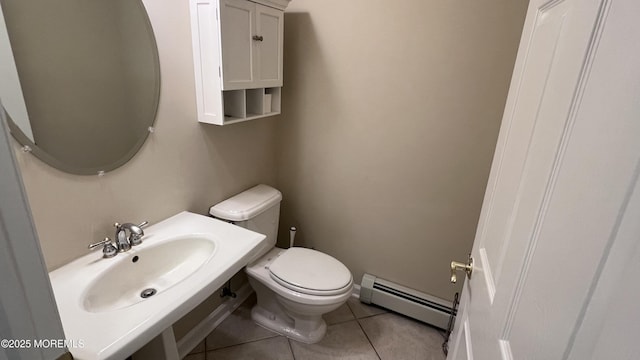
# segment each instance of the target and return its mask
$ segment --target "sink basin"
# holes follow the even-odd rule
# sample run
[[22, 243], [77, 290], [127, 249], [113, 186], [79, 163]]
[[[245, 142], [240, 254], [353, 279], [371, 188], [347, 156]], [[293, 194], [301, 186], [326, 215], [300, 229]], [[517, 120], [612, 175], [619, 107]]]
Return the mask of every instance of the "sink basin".
[[[202, 235], [178, 237], [125, 255], [128, 259], [119, 262], [93, 280], [83, 298], [83, 306], [87, 311], [96, 312], [115, 310], [130, 306], [162, 293], [194, 273], [214, 255], [216, 247], [214, 239]], [[152, 295], [145, 297], [141, 295], [144, 290], [154, 289]]]
[[65, 334], [68, 340], [80, 342], [82, 346], [69, 349], [76, 360], [124, 359], [157, 336], [213, 293], [250, 261], [263, 245], [265, 236], [219, 220], [187, 212], [183, 212], [168, 219], [146, 228], [142, 244], [134, 247], [130, 251], [118, 254], [113, 258], [103, 259], [101, 251], [93, 252], [49, 273]]

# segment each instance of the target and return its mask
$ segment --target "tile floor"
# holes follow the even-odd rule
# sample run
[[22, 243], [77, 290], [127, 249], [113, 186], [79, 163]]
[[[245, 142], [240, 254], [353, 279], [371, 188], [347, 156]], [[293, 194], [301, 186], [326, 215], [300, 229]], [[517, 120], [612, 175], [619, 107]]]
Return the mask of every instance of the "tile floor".
[[325, 338], [318, 343], [310, 345], [291, 340], [255, 325], [250, 317], [250, 311], [255, 301], [255, 295], [252, 295], [184, 359], [187, 360], [236, 360], [245, 359], [268, 360], [274, 359], [285, 360], [345, 359], [358, 360], [378, 359], [383, 360], [441, 360], [445, 359], [441, 346], [443, 339], [443, 331], [411, 319], [374, 306], [363, 304], [353, 297], [343, 306], [325, 316], [328, 328]]

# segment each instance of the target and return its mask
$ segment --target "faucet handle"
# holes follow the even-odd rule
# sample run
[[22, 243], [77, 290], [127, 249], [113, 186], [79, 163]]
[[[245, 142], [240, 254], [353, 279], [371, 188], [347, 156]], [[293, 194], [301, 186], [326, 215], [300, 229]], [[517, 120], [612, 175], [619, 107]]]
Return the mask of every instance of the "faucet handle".
[[113, 257], [117, 254], [118, 250], [115, 246], [114, 244], [109, 241], [108, 243], [104, 245], [103, 250], [103, 257], [105, 258], [109, 258]]
[[93, 249], [102, 245], [104, 245], [103, 250], [103, 257], [105, 258], [109, 258], [114, 257], [117, 253], [117, 249], [112, 242], [110, 238], [106, 237], [105, 239], [97, 243], [91, 244], [89, 245], [89, 249]]
[[99, 242], [91, 244], [87, 247], [90, 249], [93, 249], [100, 246], [110, 244], [108, 243], [112, 243], [111, 242], [110, 238], [106, 237], [105, 239]]
[[142, 238], [144, 235], [144, 231], [141, 229], [147, 225], [148, 225], [148, 221], [144, 221], [138, 225], [132, 225], [130, 228], [130, 232], [129, 241], [132, 247], [141, 244], [142, 242]]
[[[136, 225], [140, 228], [142, 228], [148, 225], [149, 223], [148, 221], [144, 221], [138, 225]], [[121, 224], [117, 222], [115, 222], [113, 226], [117, 228], [119, 228], [124, 227], [122, 226], [126, 224]], [[130, 223], [129, 225], [131, 225]]]

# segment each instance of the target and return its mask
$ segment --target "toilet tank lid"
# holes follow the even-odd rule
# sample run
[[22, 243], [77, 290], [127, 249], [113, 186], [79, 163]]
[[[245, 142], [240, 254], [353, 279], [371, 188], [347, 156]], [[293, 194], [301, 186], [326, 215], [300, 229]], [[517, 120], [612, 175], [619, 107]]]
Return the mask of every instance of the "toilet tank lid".
[[281, 192], [274, 188], [264, 184], [260, 184], [219, 203], [211, 207], [209, 213], [215, 217], [231, 221], [242, 221], [250, 219], [265, 211], [278, 203], [282, 200]]

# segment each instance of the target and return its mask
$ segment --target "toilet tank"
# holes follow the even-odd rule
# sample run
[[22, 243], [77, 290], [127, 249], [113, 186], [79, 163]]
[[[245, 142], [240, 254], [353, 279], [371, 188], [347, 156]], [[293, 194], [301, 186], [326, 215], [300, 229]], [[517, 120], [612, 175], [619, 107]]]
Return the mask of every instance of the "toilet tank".
[[266, 185], [260, 184], [219, 203], [211, 207], [209, 213], [216, 218], [228, 221], [250, 230], [266, 235], [266, 242], [258, 257], [262, 255], [275, 246], [277, 239], [279, 220], [280, 203], [282, 199], [281, 192], [274, 188]]

